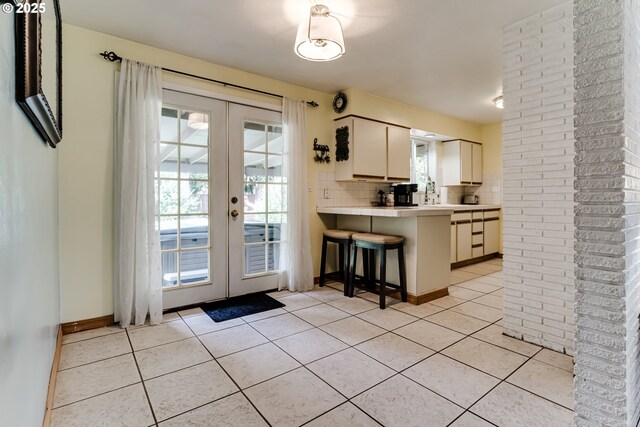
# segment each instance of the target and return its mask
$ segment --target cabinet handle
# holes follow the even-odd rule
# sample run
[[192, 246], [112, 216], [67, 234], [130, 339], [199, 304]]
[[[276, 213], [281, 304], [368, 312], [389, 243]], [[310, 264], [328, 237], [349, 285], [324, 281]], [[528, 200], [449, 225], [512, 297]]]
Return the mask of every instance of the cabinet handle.
[[462, 185], [463, 184], [471, 184], [471, 182], [469, 181], [460, 181]]
[[498, 218], [491, 218], [487, 219], [484, 219], [484, 222], [496, 221], [500, 219]]
[[474, 244], [476, 245], [472, 245], [472, 248], [482, 247], [484, 245], [482, 244]]

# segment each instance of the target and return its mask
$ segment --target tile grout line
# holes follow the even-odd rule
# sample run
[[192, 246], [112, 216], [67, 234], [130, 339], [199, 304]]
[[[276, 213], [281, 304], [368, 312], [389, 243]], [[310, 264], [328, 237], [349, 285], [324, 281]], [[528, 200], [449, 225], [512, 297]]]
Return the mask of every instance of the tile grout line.
[[133, 350], [133, 346], [131, 340], [129, 336], [128, 331], [126, 331], [128, 341], [132, 351], [132, 354], [136, 368], [138, 372], [143, 388], [150, 410], [156, 426], [158, 425], [158, 420], [155, 413], [152, 403], [149, 396], [148, 391], [139, 366], [135, 353]]

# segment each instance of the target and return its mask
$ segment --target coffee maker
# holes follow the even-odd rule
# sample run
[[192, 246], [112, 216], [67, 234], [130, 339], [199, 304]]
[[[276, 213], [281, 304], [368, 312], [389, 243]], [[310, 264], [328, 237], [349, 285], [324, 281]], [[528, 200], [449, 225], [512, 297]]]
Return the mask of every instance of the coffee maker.
[[394, 206], [417, 206], [417, 203], [414, 203], [413, 198], [413, 193], [417, 193], [417, 184], [395, 184], [391, 187], [394, 195]]

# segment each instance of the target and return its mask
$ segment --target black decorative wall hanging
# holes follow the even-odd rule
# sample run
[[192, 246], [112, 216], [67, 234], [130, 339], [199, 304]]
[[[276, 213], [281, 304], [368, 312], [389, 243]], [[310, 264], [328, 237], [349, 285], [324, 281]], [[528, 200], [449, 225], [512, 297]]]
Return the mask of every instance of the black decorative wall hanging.
[[336, 129], [336, 152], [335, 156], [336, 158], [336, 162], [347, 161], [349, 158], [349, 126], [345, 126]]
[[318, 139], [314, 138], [313, 150], [315, 151], [314, 161], [318, 163], [330, 163], [331, 161], [329, 154], [329, 149], [328, 145], [320, 145], [317, 143]]

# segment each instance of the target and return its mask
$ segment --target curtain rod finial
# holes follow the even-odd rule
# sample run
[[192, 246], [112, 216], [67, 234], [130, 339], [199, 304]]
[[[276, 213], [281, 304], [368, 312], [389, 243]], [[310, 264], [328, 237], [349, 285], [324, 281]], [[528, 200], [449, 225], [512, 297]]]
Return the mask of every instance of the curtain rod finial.
[[308, 105], [314, 108], [318, 107], [319, 105], [318, 103], [314, 101], [309, 101], [311, 102], [307, 102]]
[[122, 58], [112, 51], [105, 51], [101, 53], [98, 54], [101, 56], [106, 60], [110, 61], [111, 62], [122, 61]]

